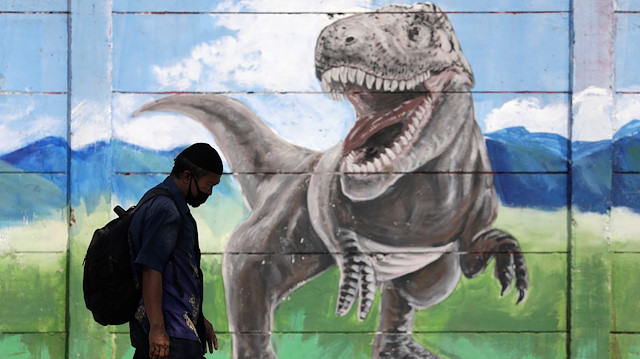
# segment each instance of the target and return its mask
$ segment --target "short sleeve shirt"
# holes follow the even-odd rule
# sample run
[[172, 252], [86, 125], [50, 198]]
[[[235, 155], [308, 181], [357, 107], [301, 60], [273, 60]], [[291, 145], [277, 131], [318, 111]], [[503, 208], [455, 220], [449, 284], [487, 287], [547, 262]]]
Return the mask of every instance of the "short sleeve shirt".
[[[157, 196], [143, 204], [135, 213], [130, 228], [132, 239], [134, 264], [141, 279], [142, 266], [158, 271], [162, 274], [163, 286], [162, 302], [166, 332], [171, 337], [200, 341], [196, 328], [202, 320], [201, 308], [203, 297], [203, 284], [200, 266], [200, 254], [196, 223], [191, 215], [184, 196], [171, 178], [167, 178], [155, 188], [161, 188], [171, 193], [173, 199], [163, 195]], [[143, 298], [134, 316], [148, 335], [149, 332], [149, 321], [145, 310]]]

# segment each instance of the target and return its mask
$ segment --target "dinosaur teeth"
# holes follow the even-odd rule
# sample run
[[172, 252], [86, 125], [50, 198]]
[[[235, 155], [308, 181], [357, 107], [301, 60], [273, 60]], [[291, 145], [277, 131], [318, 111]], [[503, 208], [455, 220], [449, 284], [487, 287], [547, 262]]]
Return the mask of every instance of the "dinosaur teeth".
[[332, 80], [337, 82], [340, 81], [340, 69], [338, 68], [334, 68], [330, 70], [331, 78]]
[[381, 159], [383, 164], [386, 166], [387, 166], [391, 165], [391, 161], [389, 157], [385, 154], [384, 153], [380, 155], [380, 159]]
[[419, 127], [420, 123], [420, 117], [418, 116], [414, 116], [412, 120], [414, 126]]
[[395, 160], [397, 157], [397, 156], [394, 152], [394, 151], [389, 148], [386, 148], [385, 153], [391, 161]]
[[374, 89], [373, 86], [376, 80], [376, 79], [373, 75], [367, 74], [366, 74], [366, 85], [368, 89], [372, 90]]
[[366, 169], [370, 172], [375, 172], [375, 168], [372, 162], [368, 162], [367, 164], [366, 162]]
[[402, 150], [402, 148], [398, 142], [394, 142], [393, 147], [393, 149], [397, 155], [401, 154]]
[[365, 72], [361, 71], [362, 70], [357, 70], [356, 73], [356, 82], [358, 86], [362, 86], [365, 80], [366, 75]]
[[[322, 80], [321, 84], [323, 91], [329, 93], [331, 91], [331, 87], [328, 81], [324, 80], [324, 78], [323, 77], [323, 82]], [[324, 75], [322, 76], [324, 77]]]
[[345, 84], [348, 83], [348, 69], [345, 67], [340, 67], [339, 70], [339, 78], [341, 82]]
[[382, 90], [383, 82], [384, 82], [383, 79], [379, 78], [376, 79], [375, 88], [377, 90]]
[[416, 83], [414, 79], [409, 79], [407, 82], [407, 90], [412, 90], [415, 86]]
[[392, 79], [391, 84], [390, 90], [393, 92], [397, 89], [399, 84], [397, 80], [393, 80]]
[[380, 159], [381, 158], [376, 157], [374, 160], [374, 165], [377, 170], [383, 169], [382, 168], [382, 163]]
[[399, 80], [399, 91], [404, 91], [406, 87], [406, 82], [405, 80], [401, 80], [400, 82]]
[[357, 70], [353, 68], [349, 68], [348, 71], [347, 76], [350, 83], [356, 83], [356, 74], [358, 70]]

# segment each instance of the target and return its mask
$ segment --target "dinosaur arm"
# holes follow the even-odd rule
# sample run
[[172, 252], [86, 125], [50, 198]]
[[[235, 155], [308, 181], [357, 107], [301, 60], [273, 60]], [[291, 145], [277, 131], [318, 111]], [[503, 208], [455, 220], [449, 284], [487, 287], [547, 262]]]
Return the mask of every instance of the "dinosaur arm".
[[335, 207], [345, 207], [344, 204], [338, 203], [337, 191], [338, 175], [335, 174], [340, 156], [341, 148], [340, 144], [325, 153], [318, 162], [315, 173], [311, 176], [307, 198], [307, 203], [313, 228], [335, 259], [341, 274], [340, 278], [336, 314], [343, 316], [349, 312], [355, 301], [359, 296], [360, 302], [357, 318], [361, 321], [366, 318], [372, 307], [375, 295], [375, 274], [371, 258], [363, 252], [356, 233], [341, 226], [335, 212]]

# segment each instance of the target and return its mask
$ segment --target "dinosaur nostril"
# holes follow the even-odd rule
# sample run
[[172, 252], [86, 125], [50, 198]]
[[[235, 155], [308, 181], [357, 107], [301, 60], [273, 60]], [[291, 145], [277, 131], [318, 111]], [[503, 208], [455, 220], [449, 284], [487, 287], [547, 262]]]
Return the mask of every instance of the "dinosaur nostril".
[[346, 38], [346, 43], [352, 43], [355, 39], [354, 37], [350, 36]]

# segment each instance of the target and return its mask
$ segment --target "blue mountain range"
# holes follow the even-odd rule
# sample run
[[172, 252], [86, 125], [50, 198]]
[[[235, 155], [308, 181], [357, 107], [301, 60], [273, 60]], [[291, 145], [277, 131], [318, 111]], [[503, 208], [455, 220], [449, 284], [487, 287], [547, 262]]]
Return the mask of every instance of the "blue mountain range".
[[[523, 127], [512, 127], [486, 135], [486, 143], [492, 165], [497, 192], [502, 203], [508, 206], [536, 208], [550, 210], [571, 205], [583, 211], [603, 213], [613, 206], [625, 206], [640, 212], [640, 146], [640, 121], [634, 120], [619, 130], [612, 140], [593, 142], [571, 142], [559, 135], [546, 133], [531, 133]], [[68, 185], [72, 192], [82, 194], [80, 198], [75, 197], [71, 200], [83, 202], [88, 211], [92, 211], [104, 195], [113, 192], [120, 200], [133, 203], [149, 188], [161, 181], [171, 169], [173, 159], [184, 147], [180, 147], [167, 151], [155, 151], [117, 140], [109, 142], [98, 142], [78, 150], [70, 150], [65, 139], [54, 137], [47, 137], [0, 157], [0, 172], [20, 173], [34, 180], [38, 177], [51, 179], [44, 182], [51, 183], [49, 190], [55, 188], [59, 196], [66, 196]], [[222, 182], [216, 193], [239, 198], [239, 191], [231, 179]], [[26, 194], [21, 192], [4, 191], [0, 197], [6, 203], [24, 203]], [[41, 194], [33, 196], [32, 201], [51, 206], [51, 199], [45, 200]], [[14, 216], [16, 208], [5, 206], [0, 215]], [[72, 169], [69, 184], [65, 179], [68, 164]], [[6, 176], [0, 176], [0, 182], [11, 180]], [[13, 188], [6, 183], [2, 183], [3, 188]]]

